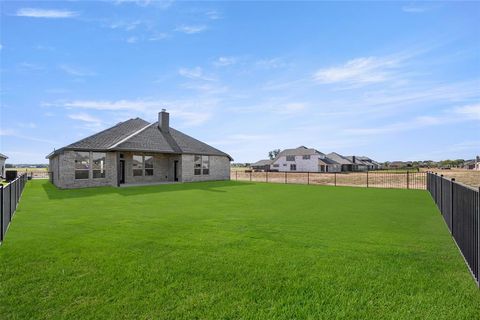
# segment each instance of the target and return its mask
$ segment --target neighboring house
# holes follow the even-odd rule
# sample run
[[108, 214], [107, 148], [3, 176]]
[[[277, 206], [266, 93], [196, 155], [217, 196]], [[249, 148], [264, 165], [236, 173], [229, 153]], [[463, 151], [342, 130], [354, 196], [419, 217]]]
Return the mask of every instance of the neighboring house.
[[364, 156], [358, 156], [357, 158], [367, 165], [367, 169], [370, 170], [377, 170], [382, 168], [382, 165], [379, 163], [373, 160], [368, 157]]
[[468, 160], [464, 162], [463, 167], [465, 169], [476, 170], [480, 170], [480, 156], [477, 156], [476, 158], [472, 160]]
[[7, 158], [8, 160], [8, 157], [0, 153], [0, 177], [3, 178], [5, 177], [5, 162]]
[[355, 168], [353, 162], [346, 157], [334, 152], [327, 154], [327, 157], [332, 160], [338, 163], [341, 167], [341, 171], [344, 172], [355, 171]]
[[304, 172], [340, 172], [341, 168], [340, 164], [331, 159], [328, 159], [325, 154], [312, 148], [308, 148], [304, 146], [301, 146], [295, 149], [286, 149], [280, 152], [273, 161], [270, 167], [270, 171], [291, 172], [289, 171]]
[[49, 159], [49, 169], [52, 173], [53, 184], [61, 188], [73, 188], [103, 186], [119, 186], [123, 184], [135, 184], [169, 182], [177, 181], [182, 182], [216, 180], [230, 180], [230, 163], [233, 159], [227, 154], [187, 135], [169, 126], [169, 115], [164, 109], [159, 114], [159, 122], [151, 123], [139, 118], [131, 119], [62, 148], [54, 151], [46, 157]]
[[261, 160], [254, 163], [250, 165], [251, 169], [255, 171], [270, 171], [270, 165], [272, 164], [272, 160], [266, 159], [265, 160]]

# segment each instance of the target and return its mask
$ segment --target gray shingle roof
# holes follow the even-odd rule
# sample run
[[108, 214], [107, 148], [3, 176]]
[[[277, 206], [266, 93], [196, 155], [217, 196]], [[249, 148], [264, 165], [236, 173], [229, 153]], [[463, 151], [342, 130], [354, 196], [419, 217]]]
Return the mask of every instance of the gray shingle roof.
[[250, 165], [250, 166], [254, 167], [252, 166], [262, 166], [271, 165], [273, 161], [269, 159], [262, 159], [264, 160], [260, 160]]
[[0, 158], [4, 159], [8, 159], [9, 158], [5, 155], [0, 153]]
[[71, 144], [65, 147], [67, 149], [84, 149], [101, 150], [106, 149], [126, 138], [130, 135], [150, 124], [148, 122], [139, 118], [131, 119], [120, 123], [114, 126], [100, 132], [78, 141]]
[[339, 164], [339, 163], [327, 157], [325, 158], [318, 159], [319, 163], [319, 164], [328, 165], [332, 165]]
[[293, 149], [286, 149], [282, 151], [277, 155], [276, 159], [283, 156], [288, 156], [292, 155], [296, 156], [311, 155], [317, 154], [320, 155], [324, 155], [324, 154], [317, 150], [312, 148], [307, 148], [304, 146], [300, 146], [300, 147]]
[[215, 155], [225, 156], [233, 160], [229, 155], [211, 146], [170, 127], [169, 132], [165, 132], [159, 129], [158, 122], [152, 124], [140, 118], [136, 118], [118, 124], [110, 128], [64, 147], [49, 155], [49, 157], [63, 150], [85, 149], [90, 150], [112, 150], [149, 152], [187, 154], [192, 154]]
[[337, 153], [333, 152], [328, 154], [327, 153], [327, 158], [328, 158], [340, 164], [344, 165], [348, 165], [353, 164], [350, 160], [343, 156]]

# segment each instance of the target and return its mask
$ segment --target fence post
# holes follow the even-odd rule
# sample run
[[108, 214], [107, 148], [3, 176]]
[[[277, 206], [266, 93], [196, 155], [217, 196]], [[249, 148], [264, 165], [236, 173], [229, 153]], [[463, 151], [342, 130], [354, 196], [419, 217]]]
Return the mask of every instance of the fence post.
[[309, 170], [307, 173], [307, 183], [309, 186], [309, 180], [310, 182], [309, 175]]
[[287, 184], [287, 173], [285, 170], [285, 184]]
[[3, 218], [4, 202], [4, 193], [3, 186], [4, 185], [0, 184], [0, 229], [0, 242], [3, 242], [4, 234], [3, 235], [4, 226], [3, 228], [4, 222]]
[[441, 177], [440, 182], [440, 211], [442, 214], [443, 216], [443, 174], [439, 177]]
[[250, 171], [250, 183], [252, 180], [252, 171]]
[[[478, 212], [477, 213], [477, 265], [478, 269], [477, 274], [479, 275], [478, 277], [480, 278], [480, 186], [478, 189], [477, 209]], [[478, 280], [477, 283], [478, 287], [480, 288], [480, 279], [477, 279]]]
[[450, 199], [451, 197], [450, 206], [450, 226], [451, 230], [450, 231], [453, 236], [453, 223], [454, 205], [454, 190], [455, 178], [452, 178], [450, 184], [451, 182], [451, 192]]
[[335, 171], [334, 176], [334, 186], [338, 185], [337, 184], [336, 182], [337, 180], [337, 174]]
[[266, 181], [268, 184], [268, 171], [265, 171], [266, 177]]
[[367, 182], [366, 180], [367, 184], [366, 182], [367, 189], [369, 186], [369, 173], [367, 169], [366, 174], [366, 178]]
[[409, 172], [407, 169], [407, 189], [409, 189]]
[[235, 171], [235, 179], [238, 180], [238, 171]]

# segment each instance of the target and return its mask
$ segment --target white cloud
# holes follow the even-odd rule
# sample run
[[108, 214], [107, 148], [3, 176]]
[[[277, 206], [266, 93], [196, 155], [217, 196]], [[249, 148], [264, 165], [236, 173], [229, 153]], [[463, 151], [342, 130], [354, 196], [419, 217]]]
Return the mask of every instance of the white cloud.
[[208, 11], [205, 13], [208, 18], [212, 20], [215, 20], [222, 19], [222, 17], [221, 13], [215, 10], [210, 10], [212, 11]]
[[17, 9], [16, 16], [24, 17], [41, 18], [72, 18], [78, 15], [78, 12], [70, 11], [67, 10], [49, 9], [27, 8], [22, 8], [18, 10]]
[[460, 107], [454, 108], [454, 112], [472, 120], [480, 120], [480, 103], [478, 104], [468, 105]]
[[197, 66], [198, 67], [192, 68], [180, 68], [178, 72], [181, 76], [191, 79], [196, 80], [214, 81], [215, 79], [211, 77], [205, 75], [202, 68]]
[[400, 58], [390, 57], [385, 58], [371, 57], [363, 57], [347, 61], [344, 65], [328, 68], [321, 69], [316, 72], [313, 77], [315, 81], [323, 84], [342, 83], [352, 84], [356, 85], [383, 82], [389, 80], [392, 75], [392, 70], [399, 67], [401, 60]]
[[222, 67], [232, 65], [236, 63], [237, 62], [237, 58], [233, 57], [219, 57], [213, 64], [218, 67]]
[[95, 73], [89, 70], [88, 70], [74, 66], [69, 65], [65, 64], [62, 64], [58, 66], [61, 70], [70, 75], [80, 77], [88, 76], [92, 76], [96, 75]]
[[75, 113], [77, 114], [72, 114], [68, 115], [69, 118], [75, 120], [79, 120], [85, 122], [92, 123], [100, 125], [102, 121], [99, 119], [89, 114], [85, 113]]
[[157, 32], [153, 34], [147, 39], [150, 41], [158, 41], [166, 39], [169, 37], [168, 33], [158, 32]]
[[176, 31], [188, 34], [194, 34], [202, 32], [206, 30], [208, 28], [204, 25], [185, 25], [178, 27], [175, 29]]
[[288, 103], [283, 106], [280, 107], [279, 110], [281, 113], [288, 114], [294, 114], [302, 111], [306, 109], [306, 104], [302, 103]]
[[[194, 126], [202, 124], [211, 118], [212, 114], [211, 109], [217, 105], [218, 101], [210, 99], [193, 99], [191, 100], [176, 100], [172, 101], [160, 100], [119, 100], [115, 101], [105, 100], [78, 100], [49, 103], [42, 103], [42, 106], [49, 107], [63, 107], [69, 109], [84, 109], [115, 112], [119, 119], [124, 119], [128, 117], [133, 117], [144, 116], [148, 118], [156, 118], [158, 112], [165, 107], [172, 106], [169, 111], [173, 117], [178, 118], [182, 120], [181, 126]], [[77, 120], [94, 122], [100, 120], [83, 113], [69, 115], [74, 116]]]
[[128, 37], [126, 40], [127, 43], [132, 44], [136, 43], [138, 40], [138, 38], [134, 36], [130, 36], [132, 37]]
[[109, 26], [112, 29], [122, 29], [126, 31], [131, 31], [137, 28], [141, 23], [141, 21], [137, 20], [133, 21], [119, 21], [111, 23]]
[[282, 68], [288, 65], [287, 64], [282, 58], [271, 58], [269, 59], [262, 59], [257, 61], [256, 64], [259, 67], [267, 69], [273, 69]]
[[174, 2], [174, 0], [115, 0], [113, 3], [117, 5], [126, 4], [133, 4], [137, 5], [141, 7], [154, 6], [161, 9], [166, 9], [170, 7]]

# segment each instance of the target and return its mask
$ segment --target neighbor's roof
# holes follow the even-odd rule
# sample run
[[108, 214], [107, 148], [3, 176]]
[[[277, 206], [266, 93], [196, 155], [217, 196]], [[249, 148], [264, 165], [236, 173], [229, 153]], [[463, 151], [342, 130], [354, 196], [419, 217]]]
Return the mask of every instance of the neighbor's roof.
[[143, 119], [138, 118], [125, 121], [105, 130], [64, 147], [55, 151], [47, 156], [48, 158], [64, 150], [132, 151], [186, 154], [197, 154], [227, 156], [230, 160], [234, 160], [229, 155], [211, 146], [170, 127], [169, 132], [165, 132], [159, 129], [157, 122], [151, 124]]
[[286, 156], [293, 156], [313, 155], [317, 154], [320, 155], [324, 155], [324, 154], [317, 150], [312, 148], [308, 148], [304, 146], [300, 146], [300, 147], [293, 149], [286, 149], [280, 152], [275, 159], [276, 161], [279, 157]]
[[328, 154], [327, 153], [327, 158], [328, 158], [335, 161], [336, 162], [343, 165], [348, 165], [353, 164], [352, 161], [341, 155], [337, 153], [333, 152]]
[[250, 166], [254, 167], [252, 166], [262, 166], [271, 165], [273, 161], [274, 160], [267, 159], [263, 159], [265, 160], [260, 160], [250, 165]]
[[319, 164], [328, 165], [334, 165], [339, 164], [339, 163], [327, 157], [326, 158], [322, 158], [318, 159], [319, 163]]
[[8, 159], [9, 158], [5, 155], [0, 153], [0, 158], [4, 159]]

